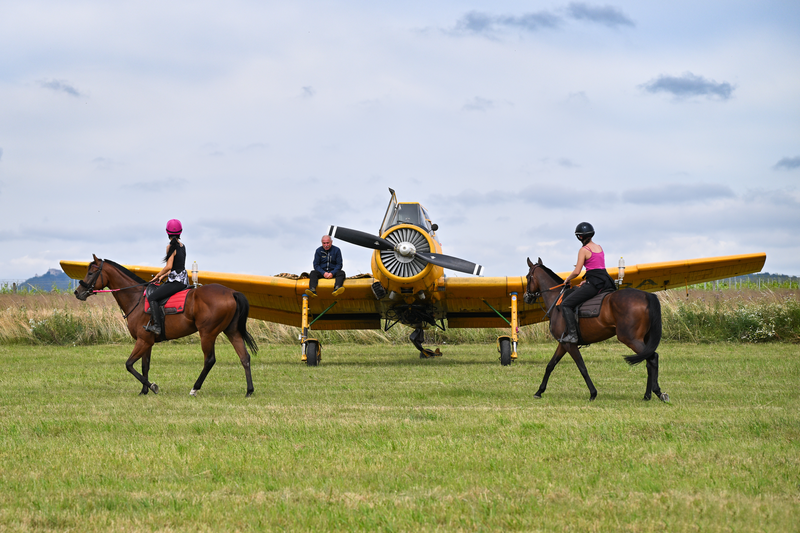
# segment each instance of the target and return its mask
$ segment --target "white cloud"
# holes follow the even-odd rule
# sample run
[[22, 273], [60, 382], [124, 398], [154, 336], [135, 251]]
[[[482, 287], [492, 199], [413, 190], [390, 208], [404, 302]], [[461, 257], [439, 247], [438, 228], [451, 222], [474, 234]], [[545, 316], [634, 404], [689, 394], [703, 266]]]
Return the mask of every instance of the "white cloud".
[[[581, 219], [593, 221], [610, 253], [669, 260], [697, 253], [768, 251], [768, 271], [797, 274], [798, 250], [785, 228], [798, 226], [795, 162], [800, 78], [788, 65], [800, 49], [790, 7], [781, 2], [746, 4], [673, 2], [648, 5], [627, 0], [612, 3], [476, 2], [468, 10], [458, 3], [336, 4], [238, 2], [222, 8], [185, 2], [113, 5], [91, 0], [72, 6], [46, 0], [9, 0], [14, 17], [0, 17], [0, 47], [15, 52], [4, 57], [0, 99], [15, 105], [0, 106], [0, 241], [0, 278], [22, 278], [51, 267], [60, 259], [90, 259], [92, 252], [123, 263], [156, 264], [163, 254], [163, 224], [172, 217], [183, 220], [189, 256], [205, 269], [269, 274], [305, 270], [323, 231], [331, 223], [376, 232], [392, 186], [403, 201], [422, 201], [439, 224], [445, 253], [485, 263], [491, 276], [523, 271], [525, 254], [539, 254], [549, 264], [572, 265], [576, 251], [571, 232]], [[369, 253], [343, 244], [348, 270], [369, 269]]]

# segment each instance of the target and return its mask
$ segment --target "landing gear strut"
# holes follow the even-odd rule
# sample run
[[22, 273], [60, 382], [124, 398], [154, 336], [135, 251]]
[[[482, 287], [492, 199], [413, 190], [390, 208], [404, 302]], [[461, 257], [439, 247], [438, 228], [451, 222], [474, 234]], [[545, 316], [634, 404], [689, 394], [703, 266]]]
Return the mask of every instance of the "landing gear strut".
[[414, 346], [420, 351], [420, 358], [426, 358], [442, 356], [441, 352], [438, 348], [434, 351], [424, 347], [422, 345], [425, 341], [425, 336], [423, 328], [420, 327], [415, 329], [415, 331], [409, 337]]
[[500, 362], [502, 366], [508, 366], [518, 358], [517, 350], [519, 329], [518, 316], [518, 311], [517, 292], [511, 292], [511, 320], [506, 319], [501, 313], [484, 300], [484, 302], [502, 318], [511, 327], [511, 335], [505, 335], [498, 337], [497, 344], [497, 348], [500, 355]]

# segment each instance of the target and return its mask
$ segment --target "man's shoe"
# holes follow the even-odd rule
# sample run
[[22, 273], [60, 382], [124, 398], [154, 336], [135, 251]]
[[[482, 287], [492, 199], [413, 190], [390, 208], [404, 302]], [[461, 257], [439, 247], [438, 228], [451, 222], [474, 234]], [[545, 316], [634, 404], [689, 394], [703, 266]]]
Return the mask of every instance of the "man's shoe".
[[345, 288], [343, 286], [334, 290], [332, 294], [335, 297], [341, 294], [345, 291]]
[[153, 333], [156, 335], [160, 335], [161, 333], [161, 328], [157, 325], [151, 324], [153, 323], [149, 323], [142, 328], [146, 330], [147, 331]]
[[304, 293], [311, 297], [317, 297], [316, 291], [311, 289], [307, 289]]

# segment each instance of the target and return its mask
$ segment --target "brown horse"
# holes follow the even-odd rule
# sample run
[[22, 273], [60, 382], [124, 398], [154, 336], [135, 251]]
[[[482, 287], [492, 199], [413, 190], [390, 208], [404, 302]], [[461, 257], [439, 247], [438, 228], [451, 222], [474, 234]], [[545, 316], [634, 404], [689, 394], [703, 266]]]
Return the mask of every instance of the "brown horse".
[[[249, 311], [249, 303], [243, 294], [218, 284], [210, 284], [191, 290], [186, 298], [183, 313], [165, 316], [164, 328], [166, 339], [175, 339], [199, 332], [205, 364], [189, 395], [196, 396], [209, 372], [215, 363], [215, 341], [220, 333], [225, 333], [237, 353], [244, 368], [247, 384], [246, 396], [251, 396], [254, 390], [251, 376], [250, 357], [247, 346], [256, 354], [258, 347], [246, 328]], [[94, 260], [89, 265], [86, 277], [79, 284], [79, 288], [73, 293], [81, 302], [105, 287], [110, 288], [127, 321], [129, 332], [136, 341], [132, 352], [126, 363], [126, 369], [143, 384], [140, 394], [147, 394], [149, 390], [158, 393], [159, 387], [148, 380], [152, 346], [157, 340], [154, 334], [142, 328], [151, 318], [144, 312], [143, 293], [145, 285], [150, 283], [111, 260], [101, 260], [94, 255]], [[134, 369], [134, 365], [141, 358], [142, 375]]]
[[[646, 360], [648, 378], [644, 400], [651, 400], [651, 392], [664, 402], [669, 401], [669, 396], [661, 391], [658, 381], [658, 354], [655, 350], [659, 345], [662, 333], [661, 310], [658, 298], [650, 293], [630, 288], [613, 292], [603, 299], [599, 317], [580, 319], [580, 337], [585, 345], [608, 339], [616, 335], [618, 340], [633, 350], [636, 354], [624, 358], [632, 366]], [[560, 339], [564, 331], [565, 322], [559, 310], [554, 310], [565, 281], [541, 263], [541, 259], [535, 264], [528, 259], [527, 289], [524, 298], [526, 303], [535, 303], [540, 296], [543, 300], [545, 312], [550, 321], [550, 332], [556, 339]], [[578, 367], [590, 391], [590, 401], [596, 399], [597, 391], [590, 378], [577, 344], [560, 342], [546, 369], [542, 382], [534, 397], [539, 399], [545, 391], [551, 372], [565, 354], [569, 352]]]

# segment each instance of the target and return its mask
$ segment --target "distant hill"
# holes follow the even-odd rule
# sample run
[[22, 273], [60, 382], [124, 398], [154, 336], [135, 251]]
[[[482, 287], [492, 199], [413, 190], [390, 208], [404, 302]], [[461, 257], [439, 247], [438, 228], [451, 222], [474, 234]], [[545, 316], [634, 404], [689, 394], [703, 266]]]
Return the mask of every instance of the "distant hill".
[[61, 269], [51, 268], [43, 275], [30, 278], [21, 284], [18, 289], [22, 290], [35, 288], [42, 291], [50, 291], [55, 287], [64, 291], [72, 289], [74, 285], [74, 281], [69, 278]]

